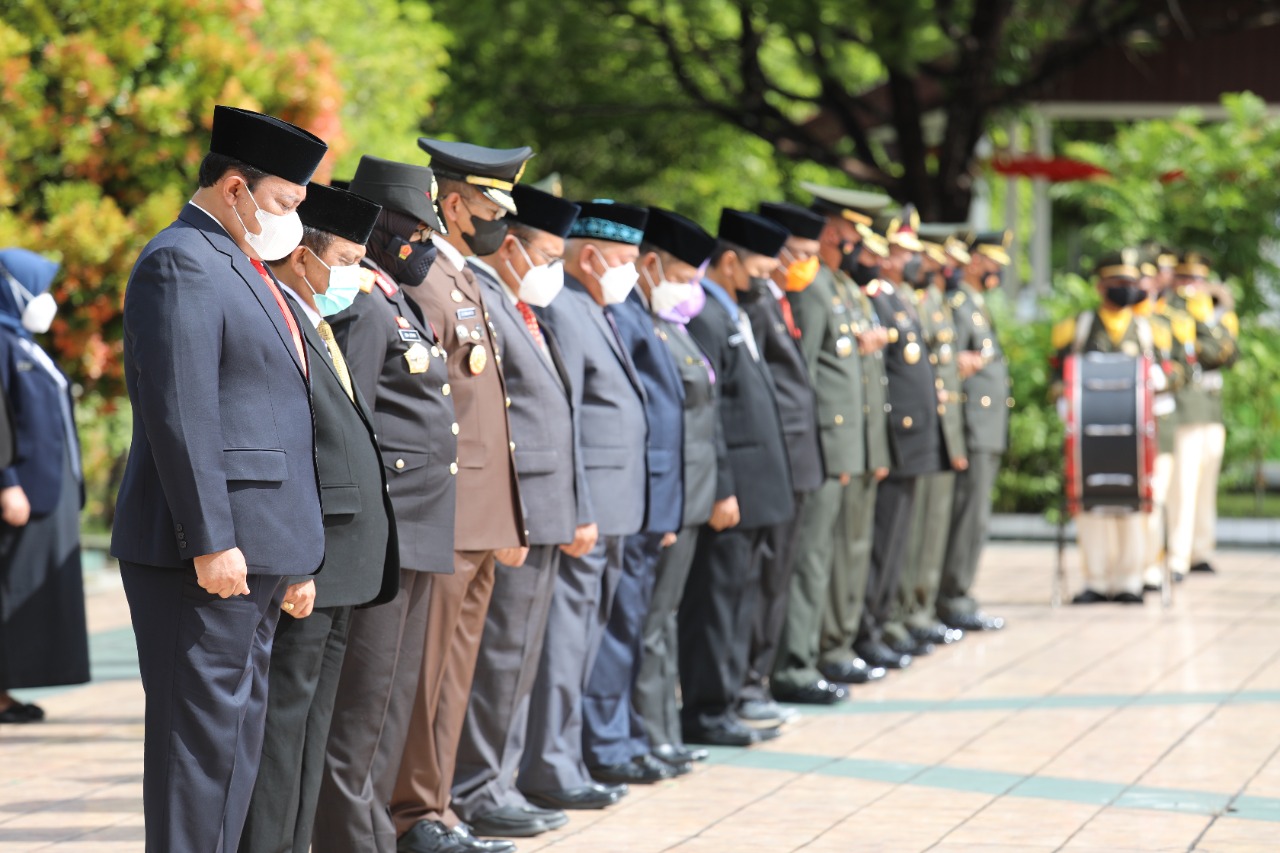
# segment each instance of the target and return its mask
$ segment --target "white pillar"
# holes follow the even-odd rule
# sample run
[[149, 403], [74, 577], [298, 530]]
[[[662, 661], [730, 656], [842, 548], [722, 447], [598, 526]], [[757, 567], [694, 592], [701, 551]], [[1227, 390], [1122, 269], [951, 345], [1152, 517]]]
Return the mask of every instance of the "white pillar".
[[[1033, 231], [1031, 244], [1032, 288], [1040, 295], [1047, 296], [1051, 291], [1051, 239], [1052, 215], [1048, 180], [1036, 178], [1033, 182]], [[1035, 152], [1040, 158], [1049, 158], [1052, 154], [1051, 125], [1049, 119], [1037, 110], [1032, 116]]]
[[[1011, 303], [1015, 303], [1022, 288], [1021, 263], [1022, 247], [1026, 245], [1026, 235], [1021, 228], [1019, 196], [1019, 179], [1012, 175], [1005, 180], [1005, 204], [1004, 227], [1013, 233], [1013, 243], [1010, 249], [1011, 263], [1005, 271], [1003, 285]], [[1009, 140], [1009, 153], [1014, 158], [1020, 156], [1022, 147], [1020, 138], [1021, 124], [1017, 119], [1011, 118], [1007, 128]]]

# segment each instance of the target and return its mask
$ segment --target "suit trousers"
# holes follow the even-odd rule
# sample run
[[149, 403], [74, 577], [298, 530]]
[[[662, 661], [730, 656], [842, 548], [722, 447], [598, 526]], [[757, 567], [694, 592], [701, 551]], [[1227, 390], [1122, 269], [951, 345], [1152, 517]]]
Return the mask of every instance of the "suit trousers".
[[679, 632], [678, 614], [698, 541], [700, 525], [682, 527], [675, 543], [661, 552], [655, 571], [655, 581], [649, 609], [641, 635], [641, 660], [632, 695], [632, 754], [648, 746], [683, 745], [676, 692], [679, 686], [678, 655]]
[[277, 626], [270, 661], [268, 701], [262, 759], [239, 849], [243, 853], [309, 853], [328, 738], [353, 608], [348, 606], [318, 608], [302, 620], [282, 615]]
[[432, 577], [428, 608], [425, 644], [420, 677], [396, 784], [391, 800], [391, 812], [399, 835], [403, 835], [421, 820], [439, 821], [452, 828], [461, 822], [449, 805], [459, 742], [472, 687], [475, 668], [494, 583], [495, 560], [493, 551], [468, 552], [454, 551], [454, 573]]
[[523, 566], [496, 565], [494, 585], [474, 674], [471, 696], [462, 730], [452, 787], [453, 809], [466, 821], [508, 806], [520, 807], [528, 804], [514, 784], [524, 750], [530, 707], [530, 698], [538, 672], [559, 562], [563, 555], [558, 545], [533, 545]]
[[1142, 590], [1142, 572], [1145, 553], [1146, 516], [1142, 513], [1107, 514], [1083, 512], [1075, 516], [1077, 536], [1081, 557], [1085, 588], [1099, 593], [1112, 595], [1122, 592], [1140, 594]]
[[1176, 431], [1175, 472], [1169, 500], [1170, 516], [1170, 567], [1174, 572], [1185, 573], [1196, 563], [1209, 560], [1216, 546], [1217, 486], [1225, 447], [1225, 428], [1220, 422], [1180, 425]]
[[882, 641], [885, 627], [889, 622], [898, 591], [908, 550], [915, 495], [918, 478], [890, 476], [878, 485], [875, 503], [875, 518], [870, 571], [868, 575], [866, 598], [857, 638], [859, 642]]
[[428, 616], [429, 591], [433, 574], [401, 569], [399, 593], [390, 603], [353, 612], [327, 749], [313, 840], [313, 853], [396, 853], [397, 834], [388, 808], [403, 753], [420, 676]]
[[588, 768], [623, 764], [649, 751], [647, 743], [636, 750], [632, 740], [631, 721], [632, 688], [639, 670], [643, 626], [649, 610], [655, 579], [655, 568], [662, 551], [661, 542], [664, 534], [644, 532], [625, 537], [623, 565], [606, 628], [583, 694], [583, 756]]
[[1159, 453], [1156, 458], [1153, 467], [1152, 481], [1153, 503], [1152, 512], [1147, 514], [1145, 527], [1146, 531], [1144, 553], [1144, 583], [1159, 587], [1164, 581], [1163, 559], [1166, 546], [1166, 531], [1168, 527], [1169, 507], [1168, 503], [1175, 467], [1175, 458], [1173, 453]]
[[936, 606], [937, 615], [942, 620], [975, 613], [979, 605], [970, 595], [986, 542], [990, 521], [994, 486], [999, 471], [1001, 454], [974, 450], [969, 455], [969, 469], [956, 473], [948, 546]]
[[913, 628], [926, 629], [936, 623], [935, 608], [947, 551], [955, 487], [955, 471], [946, 471], [921, 477], [918, 482], [907, 556], [892, 623], [905, 632]]
[[580, 558], [563, 555], [558, 569], [537, 678], [531, 695], [527, 740], [517, 780], [518, 789], [526, 793], [550, 792], [585, 786], [592, 781], [582, 757], [582, 697], [607, 625], [623, 564], [624, 536], [601, 536], [592, 550]]
[[788, 604], [797, 548], [797, 535], [804, 506], [809, 496], [808, 492], [794, 492], [796, 512], [789, 520], [775, 526], [762, 555], [760, 603], [752, 629], [747, 672], [739, 697], [740, 701], [770, 701], [772, 697], [768, 680], [778, 656], [784, 624], [787, 618]]
[[762, 550], [767, 546], [773, 528], [713, 530], [705, 525], [699, 536], [691, 571], [679, 612], [679, 669], [682, 697], [681, 718], [683, 730], [717, 728], [733, 718], [734, 707], [746, 673], [751, 634], [759, 602]]
[[837, 666], [851, 662], [856, 656], [852, 649], [865, 608], [873, 542], [876, 500], [881, 484], [872, 473], [853, 475], [840, 494], [840, 508], [834, 529], [830, 535], [834, 537], [834, 558], [820, 616], [818, 636], [819, 662]]
[[284, 577], [248, 575], [249, 594], [222, 599], [199, 587], [194, 569], [160, 568], [121, 562], [121, 575], [135, 633], [142, 684], [146, 694], [143, 791], [146, 853], [230, 853], [238, 848], [262, 752], [271, 650], [285, 587]]

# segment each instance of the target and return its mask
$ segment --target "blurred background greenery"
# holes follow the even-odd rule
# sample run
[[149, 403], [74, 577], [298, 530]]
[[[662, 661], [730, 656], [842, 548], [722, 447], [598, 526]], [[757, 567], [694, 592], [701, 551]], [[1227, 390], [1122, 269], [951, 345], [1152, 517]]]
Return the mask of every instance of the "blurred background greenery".
[[[811, 180], [879, 190], [917, 206], [927, 221], [966, 221], [975, 198], [986, 203], [985, 223], [998, 228], [1010, 210], [1029, 223], [1029, 181], [1006, 182], [992, 164], [1018, 142], [1028, 150], [1033, 120], [1027, 104], [1090, 58], [1110, 49], [1141, 61], [1170, 44], [1275, 26], [1273, 0], [904, 0], [891, 4], [863, 0], [143, 0], [10, 0], [0, 11], [0, 241], [48, 253], [64, 264], [54, 292], [63, 307], [48, 342], [77, 383], [89, 492], [86, 526], [106, 529], [132, 424], [121, 381], [120, 308], [129, 270], [142, 244], [170, 221], [193, 187], [215, 103], [260, 109], [303, 125], [332, 143], [318, 180], [348, 177], [362, 153], [425, 163], [414, 138], [426, 134], [496, 146], [531, 144], [537, 152], [525, 180], [559, 174], [570, 197], [608, 197], [675, 208], [714, 228], [719, 209], [784, 198], [806, 202], [798, 182]], [[1103, 168], [1109, 175], [1055, 186], [1052, 280], [998, 305], [1018, 402], [997, 502], [1002, 511], [1044, 512], [1060, 494], [1061, 428], [1046, 399], [1050, 321], [1090, 305], [1094, 291], [1078, 274], [1100, 250], [1144, 238], [1208, 250], [1240, 297], [1243, 358], [1227, 381], [1228, 443], [1225, 513], [1275, 513], [1262, 485], [1263, 462], [1280, 458], [1280, 353], [1273, 309], [1280, 184], [1280, 125], [1258, 97], [1225, 97], [1225, 116], [1055, 124], [1049, 152]]]

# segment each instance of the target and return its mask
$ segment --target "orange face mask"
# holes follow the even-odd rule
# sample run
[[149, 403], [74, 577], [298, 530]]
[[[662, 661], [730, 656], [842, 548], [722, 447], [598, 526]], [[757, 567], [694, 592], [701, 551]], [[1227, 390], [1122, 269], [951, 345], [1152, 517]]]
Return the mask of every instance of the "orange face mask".
[[819, 269], [820, 259], [815, 255], [804, 261], [795, 261], [787, 267], [785, 288], [787, 292], [800, 292], [806, 289], [815, 279]]

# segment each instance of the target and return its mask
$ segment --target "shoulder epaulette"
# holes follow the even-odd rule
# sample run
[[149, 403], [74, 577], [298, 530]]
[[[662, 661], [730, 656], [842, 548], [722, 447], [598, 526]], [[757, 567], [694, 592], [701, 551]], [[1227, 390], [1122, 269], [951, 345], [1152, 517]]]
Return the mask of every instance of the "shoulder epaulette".
[[1179, 343], [1185, 345], [1194, 343], [1196, 335], [1196, 326], [1195, 321], [1189, 314], [1176, 310], [1168, 315], [1169, 323], [1173, 338]]
[[1072, 317], [1058, 322], [1053, 328], [1051, 336], [1051, 345], [1055, 351], [1064, 349], [1071, 345], [1075, 336], [1076, 324], [1076, 318]]
[[399, 286], [384, 273], [376, 272], [375, 282], [379, 288], [388, 297], [392, 297], [398, 292]]
[[1160, 322], [1164, 318], [1152, 317], [1150, 323], [1152, 342], [1157, 349], [1163, 351], [1170, 351], [1173, 347], [1173, 338], [1171, 326], [1167, 321]]
[[1239, 323], [1238, 316], [1232, 311], [1226, 311], [1221, 318], [1221, 323], [1233, 337], [1239, 337]]

